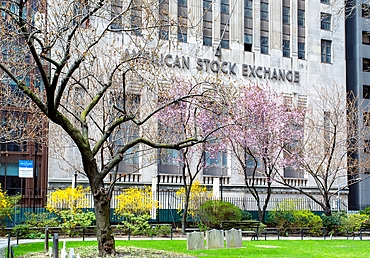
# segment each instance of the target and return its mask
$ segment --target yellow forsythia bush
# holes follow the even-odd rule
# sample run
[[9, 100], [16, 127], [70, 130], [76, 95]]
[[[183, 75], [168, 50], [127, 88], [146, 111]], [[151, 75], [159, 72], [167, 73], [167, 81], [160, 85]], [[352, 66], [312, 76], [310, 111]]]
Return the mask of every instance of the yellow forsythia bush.
[[[199, 181], [195, 181], [191, 186], [190, 190], [190, 194], [188, 210], [188, 215], [195, 217], [197, 212], [198, 212], [201, 205], [203, 203], [210, 199], [212, 197], [212, 193], [211, 192], [207, 190], [206, 186], [201, 184]], [[176, 195], [180, 197], [182, 199], [182, 203], [179, 205], [178, 210], [180, 212], [182, 211], [185, 200], [186, 194], [185, 189], [186, 188], [182, 187], [176, 192]]]
[[21, 198], [21, 196], [19, 195], [11, 196], [7, 195], [6, 191], [3, 190], [0, 184], [0, 218], [1, 224], [4, 224], [6, 219], [7, 218], [11, 219], [11, 217], [16, 211], [15, 207]]
[[89, 188], [83, 188], [81, 185], [75, 188], [69, 187], [65, 189], [59, 189], [49, 194], [48, 197], [46, 208], [50, 212], [56, 212], [67, 209], [71, 210], [73, 213], [82, 208], [90, 207], [88, 199], [86, 197], [87, 193], [91, 193]]
[[149, 214], [151, 209], [154, 207], [158, 208], [158, 201], [154, 200], [153, 201], [152, 188], [148, 186], [142, 188], [132, 187], [124, 190], [122, 194], [121, 194], [116, 197], [117, 201], [117, 206], [115, 210], [116, 213], [122, 216], [125, 214], [133, 214], [137, 216], [145, 214]]

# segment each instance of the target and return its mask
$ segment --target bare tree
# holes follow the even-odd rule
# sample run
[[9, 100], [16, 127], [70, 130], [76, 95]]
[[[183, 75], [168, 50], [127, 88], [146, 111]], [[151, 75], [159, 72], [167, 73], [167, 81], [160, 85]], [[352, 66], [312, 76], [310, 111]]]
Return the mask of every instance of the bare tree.
[[[317, 188], [317, 192], [313, 191], [304, 187], [299, 187], [292, 185], [283, 177], [281, 177], [281, 183], [301, 192], [321, 206], [326, 215], [330, 216], [332, 209], [332, 198], [338, 193], [336, 186], [342, 183], [347, 184], [344, 187], [359, 181], [359, 176], [370, 169], [368, 159], [358, 159], [358, 153], [367, 149], [367, 143], [366, 138], [370, 132], [370, 128], [368, 124], [369, 119], [363, 111], [365, 107], [362, 103], [358, 103], [358, 99], [351, 93], [346, 96], [343, 86], [332, 86], [324, 89], [320, 89], [320, 94], [311, 99], [311, 105], [306, 116], [304, 137], [292, 148], [287, 152], [291, 153], [300, 154], [296, 158], [298, 167], [308, 174], [308, 180], [313, 180]], [[361, 115], [365, 115], [362, 119]]]
[[[197, 83], [188, 91], [181, 95], [172, 96], [159, 105], [158, 100], [163, 99], [166, 89], [172, 86], [175, 81], [159, 58], [159, 52], [163, 45], [159, 38], [159, 28], [169, 28], [169, 23], [163, 24], [157, 13], [159, 1], [106, 1], [100, 0], [78, 1], [43, 1], [9, 0], [0, 5], [2, 15], [0, 35], [2, 47], [2, 58], [0, 63], [1, 77], [8, 89], [14, 85], [52, 122], [50, 130], [58, 130], [67, 135], [71, 143], [77, 147], [81, 157], [83, 172], [88, 179], [94, 199], [99, 255], [104, 256], [115, 253], [115, 245], [110, 223], [110, 203], [113, 186], [106, 188], [104, 181], [109, 172], [118, 165], [133, 148], [166, 148], [178, 150], [204, 141], [208, 136], [199, 134], [195, 131], [173, 141], [158, 142], [157, 137], [159, 128], [156, 115], [162, 110], [172, 105], [195, 99], [195, 104], [199, 108], [210, 99], [208, 95], [211, 90], [203, 90], [201, 83]], [[29, 85], [29, 78], [37, 78], [43, 90], [37, 90]], [[133, 129], [138, 133], [133, 135], [129, 131]], [[172, 24], [177, 29], [177, 23]]]

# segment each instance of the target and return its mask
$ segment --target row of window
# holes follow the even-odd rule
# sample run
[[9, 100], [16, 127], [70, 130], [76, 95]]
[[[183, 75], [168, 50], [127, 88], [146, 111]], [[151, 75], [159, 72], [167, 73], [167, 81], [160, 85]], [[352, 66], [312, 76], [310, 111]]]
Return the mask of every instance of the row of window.
[[[230, 0], [220, 0], [220, 33], [221, 37], [220, 48], [229, 48], [229, 27], [230, 17], [234, 9], [230, 4]], [[260, 0], [260, 11], [261, 27], [260, 48], [262, 54], [269, 54], [269, 0]], [[253, 33], [253, 0], [244, 0], [244, 51], [252, 51]], [[283, 1], [282, 15], [283, 31], [284, 35], [282, 45], [283, 57], [291, 57], [290, 25], [291, 21], [291, 10], [289, 1]], [[203, 45], [208, 46], [212, 46], [212, 22], [213, 24], [212, 0], [203, 0]], [[187, 0], [178, 0], [178, 32], [177, 39], [181, 42], [187, 42], [188, 12], [188, 5]], [[305, 59], [305, 34], [304, 36], [305, 20], [304, 0], [299, 0], [300, 3], [297, 10], [298, 38], [298, 59]], [[159, 0], [159, 11], [161, 24], [160, 31], [160, 38], [166, 40], [169, 38], [169, 0]], [[134, 0], [131, 9], [131, 23], [135, 30], [136, 35], [141, 35], [140, 27], [142, 26], [140, 5], [142, 0]], [[331, 23], [332, 15], [327, 13], [321, 13], [321, 30], [331, 30]], [[323, 42], [322, 49], [326, 51], [322, 53], [322, 61], [331, 63], [331, 55], [327, 53], [330, 48], [328, 42]], [[112, 6], [112, 15], [116, 15], [122, 11], [122, 2], [119, 0], [115, 0]], [[320, 0], [324, 4], [330, 4], [330, 0]], [[120, 23], [113, 23], [114, 28], [122, 26]]]

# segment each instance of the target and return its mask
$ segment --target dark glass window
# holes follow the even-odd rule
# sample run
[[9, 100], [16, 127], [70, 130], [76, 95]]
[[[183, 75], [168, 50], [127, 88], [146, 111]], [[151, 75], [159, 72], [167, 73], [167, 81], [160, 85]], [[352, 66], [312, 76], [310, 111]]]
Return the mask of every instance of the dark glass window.
[[268, 37], [261, 37], [261, 53], [264, 54], [268, 54]]
[[301, 59], [305, 59], [305, 43], [298, 43], [298, 58]]
[[305, 27], [305, 10], [298, 9], [298, 26]]
[[331, 63], [331, 41], [327, 40], [321, 40], [321, 62], [326, 63]]
[[370, 86], [368, 85], [363, 85], [363, 98], [366, 99], [370, 99]]
[[362, 43], [368, 45], [370, 45], [370, 32], [366, 31], [362, 31]]
[[283, 56], [286, 57], [290, 57], [290, 41], [288, 40], [283, 40]]
[[324, 30], [330, 30], [331, 28], [331, 14], [325, 13], [321, 13], [321, 29]]
[[290, 24], [290, 8], [285, 6], [283, 6], [283, 24]]
[[261, 20], [265, 20], [268, 21], [268, 3], [261, 3], [260, 9], [261, 11], [260, 10], [261, 14], [260, 12], [261, 18]]
[[370, 72], [370, 59], [366, 58], [363, 58], [363, 71], [366, 72]]

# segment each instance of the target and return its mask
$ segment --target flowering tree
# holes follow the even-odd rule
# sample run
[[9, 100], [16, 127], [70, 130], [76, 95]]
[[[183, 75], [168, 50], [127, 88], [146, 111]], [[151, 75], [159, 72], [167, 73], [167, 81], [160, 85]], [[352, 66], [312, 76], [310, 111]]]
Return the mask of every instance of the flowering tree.
[[[196, 135], [201, 136], [205, 141], [201, 144], [184, 148], [171, 157], [165, 154], [162, 158], [166, 159], [171, 162], [175, 162], [180, 168], [183, 178], [183, 185], [181, 192], [181, 196], [183, 200], [182, 223], [182, 232], [185, 233], [186, 223], [188, 217], [189, 207], [194, 201], [192, 201], [195, 193], [191, 193], [196, 189], [193, 185], [200, 172], [215, 164], [210, 164], [209, 159], [216, 159], [222, 155], [226, 148], [225, 143], [221, 138], [220, 129], [226, 126], [227, 116], [225, 112], [225, 101], [221, 101], [222, 96], [217, 94], [215, 90], [205, 90], [205, 96], [208, 98], [194, 98], [181, 103], [167, 107], [158, 113], [158, 119], [162, 127], [161, 137], [167, 140], [174, 141], [192, 135]], [[178, 82], [181, 87], [168, 88], [161, 101], [167, 101], [172, 98], [176, 99], [180, 96], [185, 94], [194, 90], [194, 85], [190, 83]], [[193, 213], [193, 208], [190, 207], [190, 212]]]
[[[242, 85], [230, 106], [232, 116], [233, 126], [229, 126], [226, 130], [232, 150], [245, 177], [245, 184], [257, 203], [259, 218], [260, 221], [264, 221], [265, 212], [272, 193], [272, 183], [279, 177], [278, 170], [294, 163], [294, 153], [286, 154], [285, 150], [291, 147], [303, 134], [304, 110], [294, 109], [288, 109], [284, 102], [283, 96], [277, 93], [266, 85]], [[261, 179], [264, 183], [265, 189], [264, 194], [257, 190], [257, 179]]]

